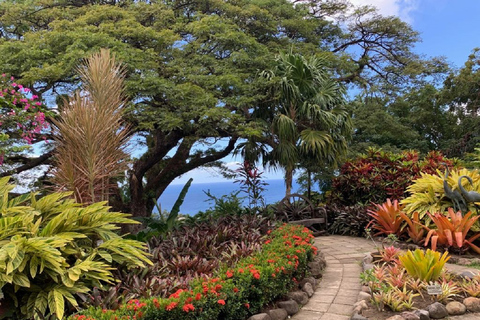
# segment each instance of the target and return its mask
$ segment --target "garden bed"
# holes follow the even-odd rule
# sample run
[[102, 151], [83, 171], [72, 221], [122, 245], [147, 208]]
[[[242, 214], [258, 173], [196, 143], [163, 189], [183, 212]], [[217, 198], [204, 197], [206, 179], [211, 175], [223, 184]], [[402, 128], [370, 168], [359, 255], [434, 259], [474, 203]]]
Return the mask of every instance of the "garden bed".
[[[355, 306], [355, 313], [352, 319], [362, 319], [377, 320], [394, 319], [398, 320], [409, 319], [441, 319], [449, 316], [464, 314], [468, 312], [480, 312], [480, 282], [480, 275], [476, 272], [466, 272], [459, 274], [442, 270], [449, 258], [446, 253], [441, 256], [439, 252], [428, 251], [422, 255], [420, 249], [413, 252], [409, 250], [403, 252], [393, 247], [386, 247], [377, 253], [367, 254], [363, 262], [364, 272], [362, 276], [363, 289], [359, 296], [359, 301]], [[437, 285], [436, 289], [431, 285]]]
[[312, 244], [312, 235], [309, 230], [301, 226], [285, 225], [272, 231], [264, 243], [261, 250], [247, 257], [242, 258], [233, 266], [222, 265], [210, 278], [197, 278], [193, 280], [187, 289], [180, 289], [166, 298], [155, 297], [143, 299], [134, 299], [119, 307], [115, 310], [108, 310], [101, 308], [88, 308], [70, 319], [82, 319], [109, 320], [113, 318], [132, 317], [147, 319], [209, 319], [244, 319], [262, 309], [263, 306], [286, 294], [295, 284], [295, 280], [305, 276], [307, 269], [307, 265], [313, 258], [316, 253], [316, 249]]

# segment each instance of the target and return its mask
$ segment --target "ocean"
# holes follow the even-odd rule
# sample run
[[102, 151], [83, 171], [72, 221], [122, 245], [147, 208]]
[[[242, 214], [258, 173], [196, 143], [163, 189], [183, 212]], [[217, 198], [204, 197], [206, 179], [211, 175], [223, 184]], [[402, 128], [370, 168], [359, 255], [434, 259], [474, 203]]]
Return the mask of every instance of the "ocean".
[[[204, 211], [214, 206], [213, 201], [208, 201], [208, 197], [204, 191], [209, 191], [213, 196], [220, 197], [223, 195], [228, 195], [239, 190], [240, 190], [240, 185], [231, 181], [226, 182], [206, 183], [197, 183], [193, 182], [180, 209], [181, 214], [194, 215], [200, 211]], [[267, 204], [274, 203], [281, 200], [285, 195], [285, 187], [284, 180], [280, 179], [278, 180], [264, 180], [268, 184], [265, 188], [263, 195]], [[167, 188], [159, 199], [159, 203], [162, 210], [170, 211], [178, 197], [184, 185], [177, 184], [179, 185], [171, 185]], [[241, 192], [236, 196], [241, 197], [246, 197], [243, 200], [244, 205], [248, 205], [247, 195], [243, 192]], [[299, 192], [299, 185], [294, 182], [292, 189], [292, 193]]]

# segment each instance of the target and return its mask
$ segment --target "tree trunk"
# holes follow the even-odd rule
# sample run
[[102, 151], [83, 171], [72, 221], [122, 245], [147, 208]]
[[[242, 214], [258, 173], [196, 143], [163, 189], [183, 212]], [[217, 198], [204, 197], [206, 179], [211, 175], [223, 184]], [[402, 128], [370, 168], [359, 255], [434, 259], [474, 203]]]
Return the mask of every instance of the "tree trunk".
[[289, 196], [291, 193], [292, 186], [293, 180], [293, 169], [286, 169], [285, 176], [286, 192], [286, 196]]
[[311, 172], [308, 168], [307, 170], [307, 191], [308, 199], [311, 200]]

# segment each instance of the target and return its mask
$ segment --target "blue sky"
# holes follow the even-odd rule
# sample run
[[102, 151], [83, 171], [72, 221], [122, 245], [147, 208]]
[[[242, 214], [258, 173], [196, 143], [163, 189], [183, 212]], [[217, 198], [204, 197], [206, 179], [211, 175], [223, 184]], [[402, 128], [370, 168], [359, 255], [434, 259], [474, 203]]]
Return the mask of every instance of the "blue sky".
[[480, 47], [480, 0], [351, 0], [351, 2], [357, 5], [375, 5], [383, 15], [396, 15], [411, 25], [413, 29], [419, 32], [422, 42], [416, 45], [415, 51], [420, 54], [424, 54], [427, 56], [445, 56], [448, 62], [452, 63], [457, 67], [461, 67], [467, 59], [473, 48]]
[[[409, 23], [420, 35], [422, 42], [417, 44], [415, 48], [416, 53], [427, 57], [438, 56], [444, 56], [450, 64], [458, 68], [462, 67], [474, 47], [480, 47], [480, 0], [350, 0], [355, 5], [371, 5], [377, 7], [381, 15], [394, 15]], [[226, 181], [211, 169], [195, 169], [176, 180], [174, 184], [184, 184], [190, 177], [194, 177], [194, 182], [199, 183]], [[268, 179], [281, 179], [283, 175], [282, 171], [275, 172], [265, 171], [264, 176]], [[230, 168], [236, 169], [235, 161], [241, 161], [228, 156], [225, 160]]]

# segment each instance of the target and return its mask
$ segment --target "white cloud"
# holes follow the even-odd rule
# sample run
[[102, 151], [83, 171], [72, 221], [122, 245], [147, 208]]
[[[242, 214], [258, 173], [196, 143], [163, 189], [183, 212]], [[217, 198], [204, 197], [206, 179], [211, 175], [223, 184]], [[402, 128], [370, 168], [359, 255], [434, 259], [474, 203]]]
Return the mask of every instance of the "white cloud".
[[380, 14], [387, 16], [392, 16], [392, 15], [400, 17], [403, 20], [411, 24], [414, 21], [411, 15], [413, 11], [417, 9], [418, 5], [418, 0], [349, 0], [356, 6], [362, 6], [369, 5], [378, 8]]

